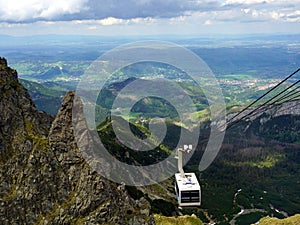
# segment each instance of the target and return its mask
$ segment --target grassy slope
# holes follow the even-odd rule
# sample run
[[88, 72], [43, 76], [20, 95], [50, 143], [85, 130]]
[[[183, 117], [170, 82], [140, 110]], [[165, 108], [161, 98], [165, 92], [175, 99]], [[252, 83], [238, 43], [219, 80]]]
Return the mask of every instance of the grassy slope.
[[[266, 213], [257, 213], [241, 216], [236, 219], [240, 225], [245, 224], [250, 224], [267, 215], [273, 215], [277, 217], [284, 218], [274, 210], [270, 208], [270, 203], [277, 209], [284, 211], [291, 215], [299, 212], [299, 198], [300, 194], [298, 186], [299, 164], [300, 156], [296, 146], [285, 143], [273, 142], [267, 139], [267, 134], [264, 130], [263, 133], [257, 132], [256, 124], [253, 124], [245, 134], [241, 136], [240, 131], [244, 130], [243, 126], [232, 130], [226, 136], [223, 148], [218, 157], [208, 170], [204, 171], [200, 176], [198, 169], [199, 157], [201, 157], [201, 152], [196, 152], [195, 156], [187, 166], [185, 171], [196, 172], [200, 177], [202, 192], [202, 204], [200, 208], [181, 211], [186, 215], [196, 214], [203, 222], [210, 218], [219, 224], [228, 224], [235, 214], [239, 213], [241, 209], [238, 205], [242, 205], [246, 209], [256, 208], [265, 210]], [[171, 179], [162, 184], [163, 190], [158, 185], [139, 190], [143, 192], [136, 198], [145, 197], [149, 197], [154, 213], [166, 216], [171, 216], [175, 213], [177, 214], [175, 198], [173, 188], [173, 181]], [[126, 159], [125, 152], [128, 151], [134, 160], [142, 164], [149, 164], [166, 156], [164, 151], [153, 152], [153, 159], [135, 153], [118, 145], [112, 137], [112, 130], [110, 121], [107, 121], [97, 128], [99, 128], [99, 132], [103, 139], [104, 143], [107, 143], [112, 154], [116, 154], [120, 161]], [[146, 128], [135, 125], [132, 126], [133, 131], [138, 136], [149, 135]], [[175, 135], [170, 135], [168, 139], [164, 141], [167, 146], [176, 140]], [[244, 190], [237, 196], [236, 203], [233, 202], [234, 196], [238, 189]], [[171, 134], [176, 134], [178, 130], [169, 130]], [[265, 123], [270, 129], [273, 124]], [[283, 121], [287, 118], [281, 118]]]
[[192, 216], [188, 216], [172, 217], [166, 217], [158, 215], [154, 215], [155, 219], [156, 225], [203, 225], [202, 221], [196, 217]]
[[20, 81], [24, 87], [28, 90], [35, 104], [40, 111], [45, 111], [46, 113], [55, 115], [57, 112], [61, 104], [62, 98], [65, 95], [66, 91], [62, 90], [57, 90], [50, 88], [49, 88], [42, 84], [34, 82], [21, 79], [20, 80]]
[[259, 221], [259, 225], [296, 225], [300, 224], [300, 214], [284, 219], [280, 220], [281, 219], [266, 217], [264, 218]]

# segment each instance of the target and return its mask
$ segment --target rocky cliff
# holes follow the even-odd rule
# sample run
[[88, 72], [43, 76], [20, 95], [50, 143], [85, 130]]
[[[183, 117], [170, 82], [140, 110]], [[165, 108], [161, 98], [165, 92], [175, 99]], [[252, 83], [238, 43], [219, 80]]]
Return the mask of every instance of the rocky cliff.
[[124, 186], [113, 183], [95, 173], [84, 160], [78, 148], [73, 134], [72, 113], [73, 101], [76, 93], [69, 92], [65, 97], [62, 105], [55, 119], [43, 113], [38, 112], [27, 91], [19, 82], [16, 71], [8, 67], [5, 59], [0, 57], [0, 224], [154, 224], [154, 220], [150, 213], [151, 208], [148, 202], [143, 198], [135, 200], [129, 196]]

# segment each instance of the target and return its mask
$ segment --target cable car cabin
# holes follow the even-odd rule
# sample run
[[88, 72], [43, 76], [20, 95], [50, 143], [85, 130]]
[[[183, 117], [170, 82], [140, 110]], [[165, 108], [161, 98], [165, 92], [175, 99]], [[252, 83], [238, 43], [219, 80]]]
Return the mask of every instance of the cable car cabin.
[[201, 202], [201, 189], [195, 174], [193, 173], [185, 173], [185, 174], [184, 178], [182, 178], [180, 173], [175, 174], [175, 176], [176, 181], [175, 184], [175, 189], [178, 201], [179, 206], [182, 207], [187, 207], [200, 206]]

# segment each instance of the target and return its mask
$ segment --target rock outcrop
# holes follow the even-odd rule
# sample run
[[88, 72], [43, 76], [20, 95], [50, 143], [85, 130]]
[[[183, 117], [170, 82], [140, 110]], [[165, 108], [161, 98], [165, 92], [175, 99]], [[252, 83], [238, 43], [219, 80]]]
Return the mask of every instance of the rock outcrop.
[[0, 58], [0, 224], [154, 224], [154, 220], [150, 213], [150, 203], [143, 198], [136, 200], [130, 197], [124, 185], [116, 184], [102, 177], [92, 170], [83, 158], [74, 138], [72, 119], [72, 110], [75, 93], [70, 91], [65, 97], [61, 108], [55, 118], [42, 113], [38, 112], [27, 91], [18, 81], [17, 72], [7, 66], [5, 58]]

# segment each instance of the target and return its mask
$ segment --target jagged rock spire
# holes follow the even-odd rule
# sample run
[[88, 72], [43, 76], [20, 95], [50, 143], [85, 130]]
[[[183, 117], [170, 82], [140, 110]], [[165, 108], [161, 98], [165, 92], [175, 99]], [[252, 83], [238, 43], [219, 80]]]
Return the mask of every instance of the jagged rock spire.
[[5, 66], [3, 67], [7, 67], [7, 61], [4, 57], [0, 57], [0, 65]]
[[[82, 157], [74, 138], [72, 122], [72, 109], [75, 92], [69, 92], [64, 99], [62, 106], [54, 122], [48, 115], [39, 113], [35, 107], [28, 92], [18, 81], [17, 72], [7, 66], [7, 62], [4, 58], [0, 58], [0, 224], [136, 224], [154, 224], [153, 218], [150, 214], [150, 204], [144, 197], [136, 200], [129, 196], [124, 185], [119, 185], [109, 181], [92, 170]], [[51, 123], [51, 131], [49, 132]]]

